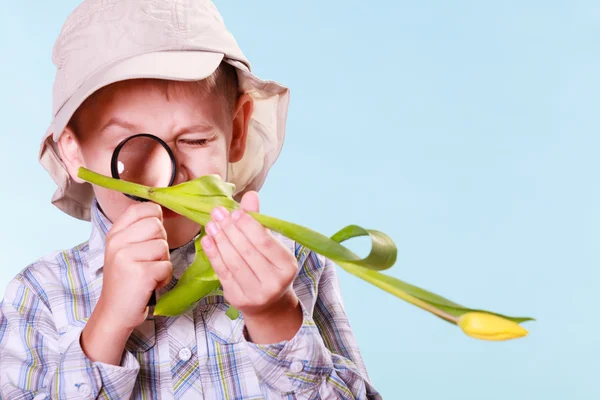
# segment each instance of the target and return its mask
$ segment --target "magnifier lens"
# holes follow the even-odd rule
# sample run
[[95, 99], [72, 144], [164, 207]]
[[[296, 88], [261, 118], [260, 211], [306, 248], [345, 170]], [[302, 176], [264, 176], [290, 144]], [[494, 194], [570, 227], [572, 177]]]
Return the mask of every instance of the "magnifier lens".
[[173, 165], [170, 154], [163, 144], [150, 136], [136, 136], [127, 140], [122, 146], [116, 155], [116, 168], [119, 179], [152, 187], [166, 187], [170, 185], [173, 174]]

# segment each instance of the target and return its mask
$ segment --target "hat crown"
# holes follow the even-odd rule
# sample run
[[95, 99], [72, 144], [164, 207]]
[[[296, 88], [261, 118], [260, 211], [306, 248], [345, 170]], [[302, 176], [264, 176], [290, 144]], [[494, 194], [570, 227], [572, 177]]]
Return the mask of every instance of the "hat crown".
[[210, 0], [86, 0], [73, 11], [64, 24], [53, 50], [53, 61], [57, 68], [53, 92], [53, 117], [57, 115], [61, 108], [75, 91], [92, 75], [113, 63], [135, 56], [160, 51], [207, 51], [225, 54], [226, 57], [243, 62], [250, 68], [249, 62], [243, 54], [232, 34], [228, 31], [219, 12]]

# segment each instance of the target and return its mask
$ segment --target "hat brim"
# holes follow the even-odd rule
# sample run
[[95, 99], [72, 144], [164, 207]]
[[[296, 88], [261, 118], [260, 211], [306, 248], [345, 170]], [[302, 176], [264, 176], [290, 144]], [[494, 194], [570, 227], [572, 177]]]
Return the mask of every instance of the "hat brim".
[[228, 180], [236, 185], [235, 198], [250, 190], [259, 190], [262, 186], [269, 170], [280, 154], [285, 136], [285, 127], [289, 102], [289, 90], [275, 82], [261, 80], [250, 72], [246, 64], [237, 60], [227, 59], [220, 53], [201, 51], [169, 51], [149, 53], [123, 60], [105, 68], [87, 79], [74, 93], [57, 112], [42, 141], [39, 156], [40, 162], [53, 178], [58, 187], [52, 199], [52, 203], [67, 214], [82, 220], [90, 220], [90, 207], [94, 196], [91, 185], [78, 183], [72, 180], [59, 156], [56, 144], [74, 113], [88, 97], [101, 88], [116, 82], [133, 79], [149, 78], [184, 81], [195, 81], [207, 78], [219, 67], [220, 63], [224, 61], [236, 67], [241, 92], [250, 94], [254, 101], [254, 110], [250, 120], [245, 155], [236, 163], [228, 165]]

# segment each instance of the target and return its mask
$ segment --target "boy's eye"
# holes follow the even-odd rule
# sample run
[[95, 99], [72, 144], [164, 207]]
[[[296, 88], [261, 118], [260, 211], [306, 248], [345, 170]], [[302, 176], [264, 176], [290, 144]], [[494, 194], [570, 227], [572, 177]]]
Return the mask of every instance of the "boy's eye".
[[204, 146], [209, 141], [206, 139], [188, 139], [184, 140], [181, 140], [180, 142], [186, 145], [197, 146]]

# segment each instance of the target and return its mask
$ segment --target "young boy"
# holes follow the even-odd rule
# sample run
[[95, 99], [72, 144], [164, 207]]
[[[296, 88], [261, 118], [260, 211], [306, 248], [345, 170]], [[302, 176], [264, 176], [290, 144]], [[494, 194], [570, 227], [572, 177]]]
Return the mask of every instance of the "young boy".
[[[92, 222], [90, 240], [72, 249], [49, 255], [28, 266], [9, 284], [0, 311], [0, 397], [7, 399], [83, 398], [238, 399], [375, 399], [380, 397], [370, 383], [341, 301], [334, 265], [320, 255], [303, 251], [291, 240], [269, 232], [246, 213], [259, 210], [257, 194], [283, 143], [289, 91], [276, 83], [259, 80], [250, 71], [248, 63], [210, 0], [87, 0], [68, 19], [55, 45], [53, 56], [57, 69], [53, 101], [53, 121], [41, 146], [40, 160], [59, 187], [51, 201], [68, 215]], [[231, 214], [221, 207], [212, 211], [212, 221], [203, 227], [155, 204], [136, 202], [121, 194], [87, 184], [76, 176], [79, 166], [110, 176], [111, 153], [122, 140], [141, 132], [159, 136], [174, 152], [178, 172], [175, 184], [213, 173], [235, 184], [242, 209]], [[222, 284], [224, 296], [208, 296], [190, 311], [178, 317], [153, 317], [147, 305], [153, 293], [159, 297], [174, 286], [194, 257], [194, 240], [203, 228], [207, 233], [201, 243]], [[225, 313], [229, 303], [242, 313], [233, 321]]]

